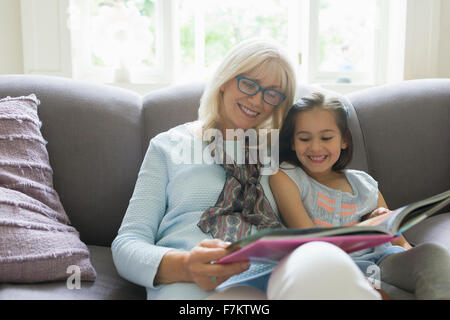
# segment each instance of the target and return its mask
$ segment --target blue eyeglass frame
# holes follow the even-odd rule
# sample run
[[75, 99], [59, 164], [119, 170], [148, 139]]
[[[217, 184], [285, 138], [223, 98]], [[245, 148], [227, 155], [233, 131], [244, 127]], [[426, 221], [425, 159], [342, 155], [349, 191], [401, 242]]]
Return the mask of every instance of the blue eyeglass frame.
[[[276, 90], [268, 88], [263, 88], [254, 80], [241, 75], [239, 75], [235, 78], [237, 78], [237, 87], [239, 91], [250, 96], [253, 96], [257, 94], [261, 91], [264, 102], [274, 107], [276, 107], [280, 105], [286, 98], [286, 96], [282, 93]], [[239, 88], [239, 84], [241, 79], [244, 79], [251, 82], [256, 85], [258, 89], [255, 93], [251, 94], [248, 93], [243, 91]], [[267, 91], [273, 91], [278, 93], [281, 97], [281, 101], [277, 104], [273, 104], [265, 100], [265, 92]]]

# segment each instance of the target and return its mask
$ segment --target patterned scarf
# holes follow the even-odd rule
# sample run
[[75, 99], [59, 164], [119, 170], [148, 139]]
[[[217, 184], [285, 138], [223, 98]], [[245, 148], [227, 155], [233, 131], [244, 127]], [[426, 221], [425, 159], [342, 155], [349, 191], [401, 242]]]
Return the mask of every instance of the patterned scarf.
[[[234, 242], [249, 235], [251, 230], [251, 225], [255, 225], [258, 229], [269, 228], [280, 228], [282, 225], [265, 197], [263, 189], [260, 183], [260, 169], [261, 165], [259, 161], [249, 161], [249, 149], [246, 145], [245, 152], [245, 164], [240, 166], [234, 161], [223, 151], [223, 160], [221, 165], [224, 167], [226, 174], [226, 179], [223, 190], [218, 199], [215, 206], [211, 207], [203, 213], [197, 225], [204, 233], [209, 233], [215, 238], [219, 238], [225, 241]], [[214, 154], [215, 150], [211, 153]]]

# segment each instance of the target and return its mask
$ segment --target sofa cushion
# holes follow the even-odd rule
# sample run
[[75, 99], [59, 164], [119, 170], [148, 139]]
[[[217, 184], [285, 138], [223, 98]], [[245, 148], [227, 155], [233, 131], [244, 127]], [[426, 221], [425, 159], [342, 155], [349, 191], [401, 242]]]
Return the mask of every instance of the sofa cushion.
[[42, 134], [49, 142], [47, 147], [53, 171], [53, 181], [55, 187], [73, 226], [79, 231], [81, 239], [86, 244], [110, 246], [117, 233], [132, 194], [143, 157], [142, 148], [142, 100], [139, 94], [131, 91], [111, 86], [97, 84], [60, 77], [37, 75], [0, 75], [0, 97], [21, 95], [35, 93], [41, 102], [38, 111], [39, 117], [43, 124], [41, 130]]
[[27, 195], [43, 204], [54, 212], [54, 218], [63, 223], [68, 223], [68, 218], [52, 185], [52, 176], [53, 172], [50, 166], [46, 146], [47, 142], [43, 138], [40, 131], [41, 124], [37, 114], [37, 106], [39, 102], [34, 94], [26, 97], [10, 98], [11, 97], [0, 99], [0, 185]]
[[67, 285], [67, 282], [72, 283], [71, 281], [61, 281], [36, 284], [0, 284], [0, 300], [104, 300], [143, 300], [147, 297], [145, 288], [136, 285], [120, 277], [115, 269], [112, 258], [111, 250], [109, 247], [95, 246], [88, 246], [91, 256], [91, 261], [97, 272], [97, 277], [95, 282], [89, 282], [81, 281], [79, 288]]
[[96, 273], [89, 260], [89, 252], [85, 244], [80, 241], [78, 231], [71, 226], [67, 215], [53, 186], [53, 172], [50, 165], [45, 141], [40, 131], [41, 124], [37, 112], [38, 101], [34, 94], [26, 97], [8, 98], [0, 99], [0, 282], [37, 282], [64, 279], [68, 277], [67, 268], [72, 265], [78, 266], [81, 273], [81, 278], [85, 280], [95, 280]]

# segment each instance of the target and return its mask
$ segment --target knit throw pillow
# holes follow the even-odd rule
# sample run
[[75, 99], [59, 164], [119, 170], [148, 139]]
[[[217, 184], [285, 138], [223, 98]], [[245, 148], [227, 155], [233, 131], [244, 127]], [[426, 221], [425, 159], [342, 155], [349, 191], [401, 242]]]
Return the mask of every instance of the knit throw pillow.
[[45, 141], [40, 131], [41, 123], [36, 109], [40, 102], [34, 95], [24, 97], [6, 98], [0, 99], [0, 282], [24, 283], [63, 280], [72, 275], [74, 270], [79, 271], [80, 280], [95, 281], [96, 273], [90, 261], [88, 247], [80, 240], [78, 231], [71, 225], [67, 215], [53, 186], [53, 172], [50, 164]]

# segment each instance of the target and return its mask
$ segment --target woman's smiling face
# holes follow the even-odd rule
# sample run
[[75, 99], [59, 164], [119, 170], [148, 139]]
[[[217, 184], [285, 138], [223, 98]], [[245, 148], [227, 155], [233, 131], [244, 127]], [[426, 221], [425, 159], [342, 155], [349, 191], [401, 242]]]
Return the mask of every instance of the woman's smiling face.
[[294, 137], [294, 142], [291, 149], [296, 152], [297, 157], [302, 164], [305, 170], [313, 177], [331, 172], [332, 166], [336, 163], [340, 156], [341, 150], [347, 148], [347, 143], [343, 140], [342, 135], [337, 125], [335, 117], [332, 111], [316, 108], [299, 113], [296, 117]]
[[[223, 95], [222, 105], [220, 107], [220, 112], [222, 124], [222, 132], [226, 129], [245, 129], [255, 128], [269, 118], [277, 107], [274, 107], [263, 101], [262, 96], [262, 90], [252, 97], [240, 91], [237, 85], [237, 78], [233, 78], [227, 82], [220, 88]], [[281, 81], [279, 72], [266, 72], [259, 70], [255, 70], [242, 74], [242, 75], [255, 81], [263, 88], [270, 88], [281, 92]]]

